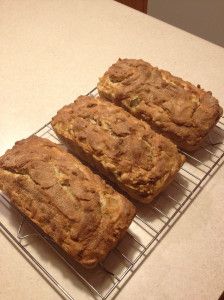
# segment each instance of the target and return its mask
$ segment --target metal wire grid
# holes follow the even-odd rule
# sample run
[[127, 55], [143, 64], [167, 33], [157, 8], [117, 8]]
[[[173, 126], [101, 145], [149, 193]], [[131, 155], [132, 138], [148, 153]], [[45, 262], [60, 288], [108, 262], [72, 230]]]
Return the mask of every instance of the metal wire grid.
[[[1, 204], [8, 209], [16, 211], [22, 219], [17, 232], [12, 232], [0, 221], [0, 227], [4, 232], [26, 255], [34, 264], [47, 278], [55, 288], [61, 292], [67, 299], [74, 300], [74, 296], [52, 275], [50, 270], [43, 266], [43, 262], [39, 260], [33, 253], [25, 241], [33, 236], [43, 239], [47, 247], [51, 247], [66, 264], [70, 270], [72, 274], [79, 278], [92, 293], [95, 299], [106, 299], [116, 294], [143, 259], [151, 252], [161, 239], [185, 210], [192, 201], [206, 179], [212, 174], [213, 170], [217, 169], [223, 161], [224, 153], [224, 121], [223, 117], [210, 134], [202, 147], [198, 151], [193, 154], [183, 153], [187, 156], [187, 161], [181, 169], [176, 177], [166, 190], [149, 205], [140, 204], [136, 204], [138, 213], [125, 236], [115, 249], [110, 253], [102, 264], [91, 270], [86, 270], [79, 265], [71, 261], [51, 240], [16, 209], [4, 195], [0, 195], [1, 199]], [[60, 142], [56, 136], [49, 122], [39, 130], [36, 135], [47, 138], [58, 143]], [[22, 235], [20, 231], [24, 231], [27, 233]]]

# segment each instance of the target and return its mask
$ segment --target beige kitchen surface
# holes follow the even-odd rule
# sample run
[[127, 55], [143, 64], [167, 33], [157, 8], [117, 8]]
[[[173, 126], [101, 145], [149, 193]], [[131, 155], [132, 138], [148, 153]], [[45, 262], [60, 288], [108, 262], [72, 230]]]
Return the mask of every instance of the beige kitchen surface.
[[[95, 87], [99, 76], [119, 57], [141, 58], [203, 87], [207, 90], [212, 90], [215, 97], [219, 99], [221, 105], [224, 106], [224, 84], [223, 80], [224, 68], [224, 49], [153, 18], [113, 1], [106, 0], [36, 1], [9, 1], [1, 0], [0, 5], [0, 125], [0, 155], [16, 141], [28, 136], [49, 121], [59, 108], [74, 100], [79, 94], [85, 94]], [[184, 213], [137, 269], [121, 287], [116, 299], [188, 299], [203, 300], [217, 299], [224, 288], [224, 235], [223, 216], [224, 212], [223, 189], [224, 168], [221, 164], [216, 173], [212, 175]], [[0, 299], [61, 299], [61, 297], [8, 239], [1, 230], [0, 239], [1, 244], [0, 259]], [[36, 240], [33, 244], [33, 250], [49, 268], [58, 279], [72, 291], [75, 300], [95, 299], [78, 279], [69, 275], [64, 264], [58, 260], [57, 255], [50, 251], [46, 254], [46, 247], [42, 241]], [[0, 214], [9, 228], [16, 229], [21, 219], [13, 218], [11, 212], [1, 207]]]

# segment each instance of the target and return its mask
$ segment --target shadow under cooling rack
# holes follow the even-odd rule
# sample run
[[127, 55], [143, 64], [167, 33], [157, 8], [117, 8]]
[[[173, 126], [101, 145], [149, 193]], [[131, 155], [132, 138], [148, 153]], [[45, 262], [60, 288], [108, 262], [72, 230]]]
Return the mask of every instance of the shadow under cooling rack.
[[[137, 207], [137, 215], [131, 225], [124, 237], [113, 251], [107, 256], [104, 262], [93, 269], [85, 269], [72, 261], [39, 229], [16, 209], [10, 201], [5, 195], [0, 194], [0, 214], [1, 218], [0, 227], [2, 231], [22, 252], [29, 260], [62, 295], [68, 299], [78, 299], [77, 291], [84, 290], [90, 298], [101, 299], [107, 299], [117, 294], [124, 284], [144, 259], [159, 243], [161, 239], [183, 213], [203, 186], [206, 181], [221, 164], [224, 156], [224, 123], [222, 118], [221, 120], [209, 135], [203, 146], [197, 151], [192, 154], [185, 153], [187, 160], [173, 181], [164, 192], [149, 205], [135, 203]], [[34, 134], [47, 138], [57, 143], [60, 143], [53, 130], [49, 122]]]

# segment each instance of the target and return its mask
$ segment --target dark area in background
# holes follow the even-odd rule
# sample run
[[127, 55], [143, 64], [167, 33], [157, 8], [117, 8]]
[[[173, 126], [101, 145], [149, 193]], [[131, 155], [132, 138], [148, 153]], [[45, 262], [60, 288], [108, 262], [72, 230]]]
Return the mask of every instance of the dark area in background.
[[116, 1], [121, 3], [138, 10], [142, 12], [147, 13], [147, 8], [148, 0], [116, 0]]
[[223, 47], [224, 47], [224, 0], [181, 0], [149, 0], [148, 10], [148, 14], [154, 17], [191, 33]]

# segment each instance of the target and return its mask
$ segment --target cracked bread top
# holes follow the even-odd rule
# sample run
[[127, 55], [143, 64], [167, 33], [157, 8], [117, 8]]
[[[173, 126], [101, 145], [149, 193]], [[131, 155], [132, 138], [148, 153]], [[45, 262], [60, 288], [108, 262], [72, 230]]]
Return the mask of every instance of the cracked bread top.
[[80, 96], [75, 102], [61, 109], [53, 119], [52, 124], [53, 128], [60, 138], [74, 149], [76, 154], [78, 155], [88, 163], [96, 168], [110, 179], [119, 185], [122, 189], [142, 202], [150, 202], [170, 181], [180, 168], [184, 161], [184, 157], [177, 150], [176, 146], [166, 138], [156, 133], [144, 122], [137, 119], [121, 108], [111, 103], [101, 99], [88, 96]]
[[223, 111], [218, 102], [213, 96], [211, 92], [207, 92], [201, 89], [199, 85], [197, 87], [190, 83], [172, 75], [168, 71], [161, 70], [140, 59], [119, 59], [116, 63], [112, 65], [99, 81], [98, 88], [100, 95], [123, 107], [133, 114], [149, 123], [154, 129], [170, 138], [181, 148], [187, 150], [194, 150], [199, 147], [201, 142], [208, 132], [216, 123], [221, 116]]
[[59, 146], [46, 139], [40, 138], [34, 136], [24, 140], [17, 142], [15, 146], [0, 158], [0, 188], [6, 193], [19, 209], [35, 223], [70, 255], [77, 261], [85, 266], [93, 266], [100, 261], [105, 258], [108, 252], [113, 248], [129, 226], [135, 214], [135, 208], [126, 198], [115, 191], [101, 179], [74, 157]]

